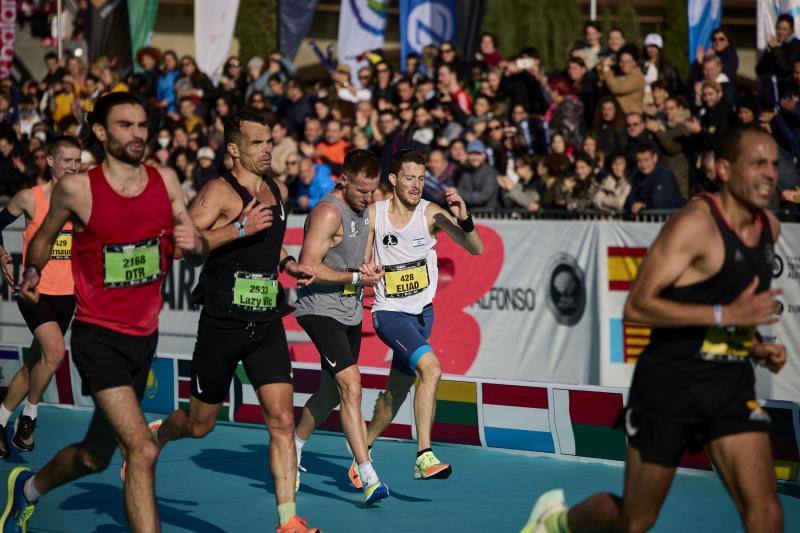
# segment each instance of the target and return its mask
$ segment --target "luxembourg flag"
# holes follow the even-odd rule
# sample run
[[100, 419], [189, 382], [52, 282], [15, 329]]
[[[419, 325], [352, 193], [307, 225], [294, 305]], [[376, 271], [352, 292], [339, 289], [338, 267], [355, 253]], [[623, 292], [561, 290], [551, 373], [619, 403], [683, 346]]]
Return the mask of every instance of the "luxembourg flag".
[[482, 383], [482, 402], [484, 433], [486, 446], [552, 453], [555, 452], [548, 411], [548, 394], [546, 388], [487, 383]]
[[696, 48], [701, 45], [707, 48], [711, 45], [710, 40], [712, 32], [721, 25], [722, 13], [722, 0], [689, 0], [688, 5], [689, 43], [690, 63], [696, 61]]

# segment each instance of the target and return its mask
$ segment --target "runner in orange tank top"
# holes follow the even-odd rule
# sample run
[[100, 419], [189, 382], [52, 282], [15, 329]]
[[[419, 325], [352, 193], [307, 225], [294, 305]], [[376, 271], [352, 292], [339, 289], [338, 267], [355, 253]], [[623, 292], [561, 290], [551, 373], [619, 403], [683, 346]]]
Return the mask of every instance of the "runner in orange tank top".
[[[10, 454], [6, 431], [10, 416], [27, 395], [23, 411], [16, 421], [12, 442], [19, 450], [32, 451], [34, 447], [34, 435], [38, 405], [54, 373], [61, 365], [65, 356], [64, 334], [69, 326], [75, 307], [74, 288], [71, 265], [72, 222], [67, 222], [55, 242], [51, 254], [51, 260], [43, 270], [40, 286], [41, 298], [35, 304], [28, 304], [18, 299], [18, 306], [26, 324], [35, 337], [24, 364], [11, 380], [6, 397], [0, 407], [0, 458], [8, 458]], [[23, 233], [23, 264], [29, 242], [40, 226], [49, 209], [51, 191], [61, 177], [78, 172], [81, 155], [81, 145], [74, 137], [60, 136], [50, 143], [47, 160], [52, 178], [49, 182], [18, 192], [0, 215], [0, 230], [24, 213], [27, 224]], [[15, 286], [10, 254], [0, 245], [0, 261], [8, 284]]]

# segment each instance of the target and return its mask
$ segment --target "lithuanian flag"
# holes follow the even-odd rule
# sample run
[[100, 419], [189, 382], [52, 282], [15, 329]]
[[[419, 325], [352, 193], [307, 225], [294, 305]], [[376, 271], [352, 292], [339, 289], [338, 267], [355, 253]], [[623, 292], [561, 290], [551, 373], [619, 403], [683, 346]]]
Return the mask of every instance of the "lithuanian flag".
[[476, 382], [441, 380], [436, 396], [436, 411], [432, 431], [432, 440], [462, 444], [481, 445], [478, 420], [477, 387]]

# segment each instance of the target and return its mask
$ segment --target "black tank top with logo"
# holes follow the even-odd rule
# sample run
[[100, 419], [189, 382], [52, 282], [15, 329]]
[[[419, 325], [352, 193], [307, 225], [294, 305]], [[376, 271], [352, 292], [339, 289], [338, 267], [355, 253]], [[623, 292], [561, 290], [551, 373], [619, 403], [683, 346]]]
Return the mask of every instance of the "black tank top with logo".
[[[277, 269], [286, 228], [286, 215], [279, 188], [273, 180], [264, 178], [277, 203], [271, 207], [273, 215], [271, 226], [257, 233], [231, 242], [211, 251], [201, 273], [199, 281], [192, 294], [192, 303], [203, 306], [203, 314], [207, 318], [227, 319], [245, 322], [264, 322], [280, 318], [285, 312], [285, 293], [277, 280]], [[222, 177], [239, 195], [245, 208], [253, 198], [229, 171]], [[230, 224], [234, 224], [241, 217], [237, 216]]]
[[[712, 397], [721, 397], [734, 388], [754, 387], [754, 373], [748, 354], [756, 335], [756, 328], [734, 327], [653, 327], [649, 346], [641, 353], [630, 392], [630, 405], [646, 405], [660, 414], [682, 414], [713, 403]], [[722, 215], [717, 203], [712, 196], [704, 196], [723, 240], [725, 254], [723, 264], [719, 271], [709, 279], [688, 286], [667, 288], [660, 294], [663, 298], [682, 303], [713, 305], [731, 304], [757, 276], [758, 282], [757, 293], [770, 288], [774, 250], [773, 237], [768, 218], [763, 211], [756, 212], [756, 218], [762, 229], [758, 242], [752, 247], [744, 244]]]

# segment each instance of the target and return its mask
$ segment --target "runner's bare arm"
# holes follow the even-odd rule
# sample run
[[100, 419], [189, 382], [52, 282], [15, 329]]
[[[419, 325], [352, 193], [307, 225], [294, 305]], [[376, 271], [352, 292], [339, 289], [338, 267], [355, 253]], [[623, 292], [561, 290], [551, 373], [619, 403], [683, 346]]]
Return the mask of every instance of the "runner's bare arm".
[[448, 234], [456, 243], [474, 255], [480, 255], [483, 251], [484, 247], [482, 239], [476, 228], [467, 233], [459, 226], [457, 220], [464, 221], [469, 217], [466, 206], [463, 200], [457, 193], [449, 192], [446, 196], [450, 210], [449, 212], [435, 204], [431, 203], [428, 205], [426, 214], [429, 225], [433, 232], [441, 230]]
[[28, 247], [23, 280], [20, 290], [20, 295], [25, 299], [31, 301], [38, 301], [38, 292], [36, 288], [40, 280], [40, 273], [49, 260], [53, 243], [58, 234], [72, 215], [78, 213], [81, 200], [89, 195], [89, 183], [87, 174], [77, 174], [64, 177], [57, 183], [52, 191], [49, 210], [40, 227], [32, 239]]
[[377, 209], [374, 203], [373, 203], [368, 206], [369, 232], [367, 246], [365, 252], [365, 263], [370, 263], [373, 259], [373, 249], [375, 237], [375, 220]]
[[231, 204], [238, 205], [238, 196], [228, 184], [218, 179], [213, 179], [206, 184], [194, 199], [189, 207], [189, 213], [196, 227], [209, 243], [209, 249], [213, 250], [238, 239], [243, 236], [249, 236], [270, 226], [272, 222], [272, 213], [269, 207], [262, 204], [256, 205], [255, 200], [251, 201], [244, 209], [237, 221], [243, 225], [241, 229], [229, 222], [239, 213], [228, 213]]
[[351, 272], [335, 270], [321, 263], [331, 247], [333, 238], [341, 224], [341, 216], [337, 209], [331, 204], [322, 202], [315, 206], [309, 215], [299, 260], [302, 265], [307, 265], [314, 270], [316, 282], [321, 284], [334, 285], [344, 285], [352, 282], [354, 276]]
[[[709, 240], [697, 236], [713, 235], [715, 231], [714, 223], [707, 211], [697, 207], [688, 207], [670, 218], [653, 244], [641, 265], [625, 305], [624, 320], [663, 327], [712, 326], [716, 324], [714, 305], [678, 303], [660, 296], [663, 290], [673, 285], [690, 266], [703, 258], [709, 245]], [[776, 320], [774, 313], [777, 307], [774, 297], [781, 291], [771, 290], [755, 295], [756, 279], [733, 303], [722, 307], [722, 325], [748, 326], [772, 323]]]
[[167, 189], [175, 222], [173, 239], [175, 243], [175, 258], [183, 257], [190, 265], [197, 266], [203, 263], [209, 252], [208, 240], [200, 234], [194, 225], [186, 207], [186, 203], [182, 188], [175, 172], [171, 168], [160, 167], [159, 171]]
[[30, 218], [32, 218], [34, 207], [33, 193], [31, 189], [23, 189], [15, 194], [5, 209], [0, 212], [0, 266], [8, 284], [13, 286], [15, 283], [13, 276], [12, 265], [13, 261], [11, 256], [5, 249], [2, 236], [2, 232], [8, 225], [12, 223], [23, 213]]

